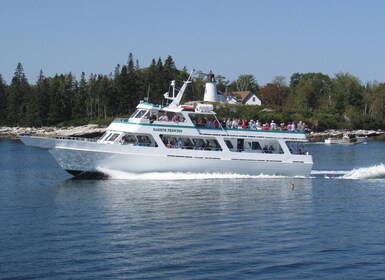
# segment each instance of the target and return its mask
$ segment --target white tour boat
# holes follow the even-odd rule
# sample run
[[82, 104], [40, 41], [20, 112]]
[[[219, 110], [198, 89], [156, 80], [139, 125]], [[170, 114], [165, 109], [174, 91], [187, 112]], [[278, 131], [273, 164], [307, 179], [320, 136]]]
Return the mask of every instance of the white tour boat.
[[352, 134], [344, 133], [342, 137], [343, 138], [334, 138], [330, 137], [326, 139], [325, 140], [325, 144], [359, 144], [366, 143], [368, 138], [367, 136], [358, 136], [354, 134]]
[[[141, 101], [136, 110], [129, 119], [121, 118], [115, 119], [107, 128], [105, 133], [98, 140], [92, 139], [72, 137], [61, 137], [51, 138], [23, 135], [18, 136], [25, 145], [48, 149], [60, 166], [74, 176], [93, 174], [103, 175], [109, 170], [133, 173], [158, 172], [222, 173], [257, 175], [309, 176], [313, 165], [312, 156], [305, 151], [304, 143], [308, 141], [306, 133], [296, 131], [292, 132], [275, 130], [233, 129], [222, 125], [213, 109], [213, 104], [180, 105], [185, 89], [191, 81], [191, 74], [180, 90], [176, 92], [174, 80], [171, 84], [173, 88], [172, 95], [165, 94], [166, 99], [170, 100], [170, 104], [166, 106], [155, 105], [148, 102]], [[206, 94], [215, 96], [217, 92], [215, 82], [211, 79], [206, 83], [205, 101]]]

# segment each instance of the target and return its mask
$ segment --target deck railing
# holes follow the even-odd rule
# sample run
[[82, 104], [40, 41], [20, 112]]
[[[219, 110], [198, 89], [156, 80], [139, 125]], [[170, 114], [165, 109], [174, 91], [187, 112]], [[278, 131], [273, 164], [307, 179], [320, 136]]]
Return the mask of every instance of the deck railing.
[[56, 136], [55, 139], [66, 140], [76, 141], [91, 142], [97, 142], [98, 139], [94, 138], [75, 137], [63, 136]]

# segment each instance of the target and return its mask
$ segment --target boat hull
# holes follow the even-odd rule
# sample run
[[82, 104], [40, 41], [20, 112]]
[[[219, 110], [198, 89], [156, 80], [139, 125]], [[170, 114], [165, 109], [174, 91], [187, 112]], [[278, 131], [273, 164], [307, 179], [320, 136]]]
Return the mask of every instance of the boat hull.
[[252, 160], [245, 158], [217, 158], [207, 152], [194, 156], [190, 154], [181, 155], [173, 154], [163, 155], [154, 153], [150, 154], [118, 153], [104, 150], [96, 151], [62, 148], [58, 147], [49, 151], [54, 157], [62, 168], [73, 173], [77, 171], [95, 173], [103, 173], [108, 175], [111, 172], [117, 171], [131, 173], [164, 172], [216, 173], [224, 173], [254, 175], [295, 176], [309, 176], [311, 171], [312, 166], [311, 155], [308, 162], [299, 162], [266, 159]]
[[25, 136], [19, 138], [26, 145], [48, 149], [61, 167], [76, 177], [83, 177], [93, 173], [99, 177], [110, 174], [115, 171], [131, 173], [166, 172], [214, 173], [254, 175], [293, 176], [309, 177], [313, 163], [311, 155], [253, 153], [222, 151], [210, 151], [186, 149], [170, 149], [163, 147], [145, 147], [130, 145], [108, 144], [76, 138], [49, 138]]
[[54, 138], [38, 137], [31, 136], [27, 135], [19, 135], [18, 138], [27, 146], [36, 147], [46, 149], [50, 149], [54, 148], [57, 144], [58, 143], [58, 139]]

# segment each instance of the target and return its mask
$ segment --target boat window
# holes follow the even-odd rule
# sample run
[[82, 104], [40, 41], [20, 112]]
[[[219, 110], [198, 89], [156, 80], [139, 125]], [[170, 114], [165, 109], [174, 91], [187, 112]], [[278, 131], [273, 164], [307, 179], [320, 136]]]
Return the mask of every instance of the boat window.
[[220, 125], [216, 118], [213, 115], [209, 114], [208, 115], [204, 114], [189, 114], [191, 119], [195, 126], [199, 127], [218, 128]]
[[137, 113], [133, 115], [133, 118], [141, 118], [146, 114], [147, 110], [139, 110], [136, 112]]
[[170, 135], [160, 135], [160, 137], [164, 145], [165, 146], [169, 148], [176, 148], [189, 149], [193, 149], [193, 145], [194, 146], [190, 139], [186, 137], [177, 137]]
[[185, 120], [182, 114], [180, 113], [178, 113], [176, 114], [177, 122], [185, 122]]
[[299, 154], [304, 155], [302, 154], [307, 154], [307, 151], [303, 143], [287, 141], [287, 145], [291, 154]]
[[193, 149], [193, 144], [189, 138], [185, 138], [184, 143], [185, 148], [188, 149]]
[[101, 139], [102, 141], [108, 138], [111, 134], [111, 133], [106, 132], [100, 137], [100, 141]]
[[237, 139], [237, 151], [244, 151], [244, 139]]
[[258, 142], [260, 141], [250, 141], [247, 139], [239, 138], [237, 139], [224, 139], [226, 144], [230, 151], [235, 152], [259, 153], [263, 152], [264, 153], [283, 153], [283, 151], [277, 141], [272, 142], [270, 141]]
[[251, 145], [251, 149], [254, 150], [262, 150], [262, 148], [260, 144], [258, 143], [260, 142], [252, 142]]
[[169, 118], [166, 112], [164, 111], [159, 111], [158, 116], [158, 120], [161, 121], [169, 121]]
[[150, 146], [152, 142], [149, 137], [145, 135], [140, 135], [142, 136], [137, 136], [137, 140], [138, 140], [136, 144], [142, 146]]
[[115, 141], [120, 134], [121, 133], [116, 133], [112, 134], [109, 138], [106, 138], [106, 141]]
[[230, 150], [234, 148], [230, 140], [225, 140], [225, 142], [227, 146]]
[[210, 138], [205, 141], [204, 139], [198, 138], [193, 138], [183, 137], [172, 135], [166, 135], [160, 134], [162, 135], [159, 135], [165, 147], [170, 148], [192, 149], [197, 150], [218, 151], [222, 151], [222, 148], [219, 143], [215, 138]]
[[208, 139], [207, 142], [208, 146], [212, 149], [210, 150], [222, 151], [222, 149], [220, 145], [216, 139]]
[[204, 148], [206, 144], [204, 140], [200, 139], [193, 139], [194, 147], [194, 149], [202, 149]]
[[134, 118], [134, 117], [138, 112], [140, 110], [136, 110], [130, 117], [130, 118]]
[[137, 140], [134, 135], [124, 135], [122, 138], [122, 144], [131, 144], [136, 143]]

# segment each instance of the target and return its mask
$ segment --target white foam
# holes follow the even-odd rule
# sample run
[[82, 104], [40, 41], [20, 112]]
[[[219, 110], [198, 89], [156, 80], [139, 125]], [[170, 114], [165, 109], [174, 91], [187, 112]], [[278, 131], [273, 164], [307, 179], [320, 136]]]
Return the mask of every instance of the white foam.
[[311, 173], [311, 175], [322, 175], [326, 174], [331, 175], [342, 175], [347, 173], [348, 171], [329, 170], [312, 170]]
[[237, 179], [270, 178], [287, 178], [284, 176], [280, 176], [266, 175], [262, 174], [254, 176], [250, 175], [244, 175], [232, 173], [193, 173], [171, 172], [165, 172], [135, 173], [131, 173], [120, 171], [106, 169], [102, 168], [97, 169], [107, 175], [112, 179], [133, 180], [155, 180], [159, 181], [176, 180], [195, 180], [218, 179]]
[[381, 164], [373, 166], [355, 169], [352, 170], [348, 172], [339, 178], [346, 179], [385, 179], [385, 165], [381, 163]]

